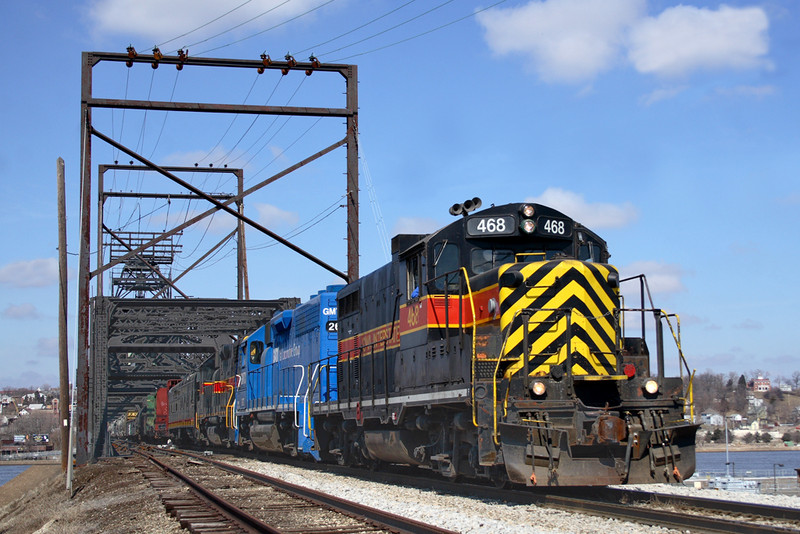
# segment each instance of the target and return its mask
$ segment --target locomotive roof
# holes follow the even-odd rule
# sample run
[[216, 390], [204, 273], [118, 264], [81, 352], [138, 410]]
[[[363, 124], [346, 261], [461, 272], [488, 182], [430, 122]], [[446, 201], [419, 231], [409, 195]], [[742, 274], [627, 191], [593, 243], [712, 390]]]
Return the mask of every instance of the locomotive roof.
[[441, 234], [449, 234], [462, 229], [468, 219], [478, 216], [483, 217], [517, 214], [522, 206], [526, 204], [533, 206], [535, 213], [539, 216], [549, 216], [572, 221], [576, 229], [585, 231], [605, 245], [605, 241], [593, 232], [562, 212], [551, 207], [535, 203], [524, 203], [518, 202], [499, 205], [492, 205], [484, 209], [460, 214], [456, 220], [429, 234], [402, 234], [395, 236], [392, 240], [392, 253], [398, 253], [400, 256]]

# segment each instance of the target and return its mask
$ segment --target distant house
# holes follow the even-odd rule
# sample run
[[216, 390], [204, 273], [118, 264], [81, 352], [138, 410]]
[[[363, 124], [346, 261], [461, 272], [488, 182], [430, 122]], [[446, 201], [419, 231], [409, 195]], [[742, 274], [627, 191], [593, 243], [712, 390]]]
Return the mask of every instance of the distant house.
[[748, 385], [750, 389], [756, 392], [766, 392], [770, 390], [771, 386], [770, 379], [759, 376], [759, 377], [753, 379]]
[[715, 426], [721, 426], [724, 424], [724, 420], [723, 416], [717, 413], [712, 412], [700, 413], [700, 420], [702, 424], [710, 425]]

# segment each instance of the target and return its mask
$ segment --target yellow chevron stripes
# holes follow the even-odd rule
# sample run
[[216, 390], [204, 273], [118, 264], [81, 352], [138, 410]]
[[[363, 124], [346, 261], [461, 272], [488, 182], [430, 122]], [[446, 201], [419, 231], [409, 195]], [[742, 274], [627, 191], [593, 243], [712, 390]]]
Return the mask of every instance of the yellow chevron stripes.
[[562, 364], [572, 357], [572, 373], [576, 375], [603, 375], [616, 374], [616, 325], [615, 312], [618, 307], [618, 289], [610, 287], [607, 280], [614, 267], [600, 264], [587, 264], [572, 260], [564, 260], [505, 265], [500, 270], [500, 275], [512, 269], [522, 273], [524, 281], [519, 287], [500, 287], [501, 327], [506, 336], [505, 349], [501, 359], [514, 362], [502, 373], [508, 378], [524, 368], [523, 345], [527, 332], [529, 367], [530, 375], [548, 374], [551, 366]]

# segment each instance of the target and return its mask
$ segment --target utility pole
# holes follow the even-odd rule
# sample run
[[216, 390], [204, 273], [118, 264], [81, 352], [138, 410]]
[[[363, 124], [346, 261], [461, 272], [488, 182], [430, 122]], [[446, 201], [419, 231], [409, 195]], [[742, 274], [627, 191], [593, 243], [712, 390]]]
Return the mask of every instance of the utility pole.
[[61, 425], [61, 448], [62, 472], [67, 469], [68, 462], [71, 462], [71, 451], [69, 447], [69, 409], [71, 404], [69, 400], [69, 375], [67, 333], [67, 290], [68, 286], [67, 265], [66, 222], [65, 177], [65, 166], [64, 161], [60, 156], [57, 161], [58, 246], [59, 260], [59, 357], [60, 393], [59, 409]]

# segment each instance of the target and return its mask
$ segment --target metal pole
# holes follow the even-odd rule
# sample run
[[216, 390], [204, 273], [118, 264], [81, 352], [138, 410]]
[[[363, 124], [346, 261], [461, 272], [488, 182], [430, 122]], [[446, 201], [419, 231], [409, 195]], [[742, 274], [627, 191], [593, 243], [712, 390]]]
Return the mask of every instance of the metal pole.
[[75, 386], [72, 389], [72, 394], [69, 406], [70, 406], [70, 428], [68, 444], [69, 453], [68, 455], [69, 461], [67, 467], [66, 488], [71, 499], [73, 495], [72, 487], [73, 477], [73, 465], [72, 452], [74, 447], [76, 426], [74, 423], [75, 407]]
[[662, 314], [662, 310], [655, 310], [654, 315], [656, 322], [656, 331], [657, 357], [658, 379], [659, 384], [663, 384], [665, 373], [665, 363], [663, 341], [663, 325], [660, 318]]
[[89, 459], [90, 414], [89, 409], [89, 327], [90, 293], [91, 193], [91, 117], [92, 110], [87, 104], [91, 94], [92, 81], [91, 54], [84, 52], [82, 56], [81, 136], [80, 223], [80, 237], [78, 287], [77, 384], [76, 412], [78, 429], [77, 442], [77, 462], [84, 465]]
[[[245, 227], [244, 222], [239, 219], [237, 240], [238, 254], [237, 276], [238, 284], [238, 299], [249, 299], [249, 289], [247, 265], [246, 254]], [[243, 172], [241, 169], [236, 172], [237, 180], [237, 195], [241, 200], [237, 201], [238, 212], [244, 216], [244, 202], [243, 197], [244, 191]]]
[[59, 261], [59, 364], [60, 388], [60, 394], [59, 411], [61, 423], [61, 439], [62, 471], [67, 469], [67, 461], [70, 456], [69, 441], [69, 405], [67, 401], [69, 397], [69, 373], [67, 335], [67, 292], [68, 288], [67, 267], [66, 217], [65, 182], [65, 166], [64, 161], [60, 156], [57, 160], [58, 241]]
[[351, 282], [359, 278], [359, 190], [358, 167], [358, 89], [357, 66], [351, 65], [348, 69], [349, 74], [346, 78], [347, 82], [347, 92], [346, 103], [348, 111], [347, 122], [347, 220], [347, 281]]
[[773, 466], [774, 489], [774, 493], [777, 493], [777, 482], [776, 467], [784, 467], [784, 464], [778, 463], [774, 463]]

